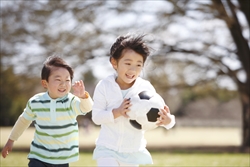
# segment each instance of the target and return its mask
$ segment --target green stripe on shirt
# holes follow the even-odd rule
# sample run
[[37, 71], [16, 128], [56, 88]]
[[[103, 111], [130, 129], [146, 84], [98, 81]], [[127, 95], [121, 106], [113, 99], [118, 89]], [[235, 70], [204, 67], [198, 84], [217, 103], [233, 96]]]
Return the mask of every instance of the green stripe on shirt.
[[68, 136], [68, 135], [76, 132], [77, 134], [78, 132], [78, 130], [74, 130], [63, 134], [56, 134], [54, 135], [41, 132], [40, 133], [37, 129], [35, 132], [35, 133], [42, 136], [50, 136], [56, 138], [63, 137], [64, 136]]
[[53, 152], [68, 151], [70, 151], [74, 149], [74, 148], [78, 148], [78, 145], [73, 145], [69, 148], [65, 148], [53, 149], [49, 149], [43, 146], [39, 145], [35, 143], [34, 144], [34, 140], [31, 144], [35, 147], [46, 151]]
[[62, 129], [72, 126], [77, 126], [77, 122], [73, 123], [75, 124], [68, 124], [60, 126], [45, 126], [36, 124], [39, 126], [39, 128], [44, 129]]
[[78, 152], [69, 156], [61, 156], [57, 157], [59, 156], [55, 157], [48, 157], [44, 155], [38, 153], [34, 151], [31, 151], [30, 154], [33, 154], [37, 156], [45, 159], [58, 160], [64, 160], [69, 159], [73, 157], [76, 157], [80, 154]]

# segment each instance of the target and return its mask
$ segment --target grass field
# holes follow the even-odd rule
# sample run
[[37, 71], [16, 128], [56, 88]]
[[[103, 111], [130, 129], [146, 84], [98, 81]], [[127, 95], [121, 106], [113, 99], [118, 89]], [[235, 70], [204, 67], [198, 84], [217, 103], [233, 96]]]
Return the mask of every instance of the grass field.
[[[240, 130], [236, 128], [180, 128], [178, 127], [169, 131], [158, 129], [153, 131], [147, 132], [145, 136], [148, 142], [148, 148], [152, 155], [154, 163], [153, 165], [139, 166], [142, 167], [150, 166], [161, 167], [231, 167], [250, 167], [250, 161], [249, 154], [245, 154], [237, 153], [237, 151], [227, 150], [221, 150], [224, 146], [224, 148], [228, 146], [235, 148], [240, 145], [241, 140], [240, 135]], [[28, 162], [27, 158], [29, 146], [32, 139], [33, 138], [34, 128], [28, 128], [15, 144], [13, 150], [9, 156], [4, 159], [1, 156], [0, 167], [16, 167], [27, 166]], [[96, 166], [96, 162], [92, 158], [92, 152], [94, 148], [94, 144], [99, 132], [99, 128], [92, 128], [89, 133], [80, 128], [79, 138], [80, 136], [80, 160], [74, 163], [70, 164], [70, 167], [88, 167]], [[12, 127], [5, 128], [1, 127], [0, 146], [2, 148], [7, 140]], [[190, 151], [191, 147], [201, 147], [204, 149], [200, 151]], [[212, 148], [216, 148], [216, 151], [212, 150], [208, 150]], [[175, 148], [175, 151], [169, 149], [172, 147]], [[87, 147], [90, 152], [85, 152]], [[159, 149], [165, 151], [154, 151]]]
[[[165, 147], [172, 146], [170, 147], [191, 146], [239, 146], [241, 142], [241, 130], [238, 128], [228, 128], [212, 127], [208, 128], [200, 127], [178, 127], [168, 130], [161, 128], [156, 129], [145, 133], [145, 137], [147, 140], [147, 144], [148, 148], [155, 147]], [[95, 141], [98, 136], [99, 132], [99, 128], [89, 128], [89, 132], [87, 132], [82, 128], [80, 128], [79, 135], [79, 140], [80, 148], [89, 147], [95, 147]], [[29, 148], [31, 142], [34, 134], [34, 128], [30, 127], [25, 131], [19, 139], [15, 143], [15, 148]], [[0, 130], [1, 135], [0, 136], [0, 147], [4, 146], [7, 140], [11, 130], [11, 127], [1, 127]]]
[[[142, 165], [139, 167], [151, 167], [149, 166], [156, 167], [249, 167], [250, 163], [249, 154], [231, 153], [213, 153], [215, 154], [207, 153], [176, 153], [156, 152], [152, 152], [152, 156], [154, 161], [154, 165]], [[12, 152], [8, 157], [4, 159], [2, 157], [0, 163], [1, 167], [16, 167], [27, 166], [28, 162], [27, 157], [28, 152]], [[80, 160], [74, 163], [70, 163], [70, 167], [89, 167], [96, 166], [96, 162], [92, 158], [92, 153], [86, 153], [80, 152]]]

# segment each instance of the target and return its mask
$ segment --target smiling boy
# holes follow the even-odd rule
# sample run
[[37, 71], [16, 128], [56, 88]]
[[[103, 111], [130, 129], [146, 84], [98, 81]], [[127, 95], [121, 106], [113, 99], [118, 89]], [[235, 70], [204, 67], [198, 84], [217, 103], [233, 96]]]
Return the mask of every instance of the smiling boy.
[[[82, 80], [75, 82], [72, 86], [72, 81], [74, 73], [72, 68], [61, 58], [57, 56], [51, 56], [44, 62], [41, 74], [41, 82], [43, 87], [47, 89], [47, 91], [42, 93], [37, 94], [30, 98], [23, 112], [19, 117], [12, 130], [9, 138], [5, 146], [2, 151], [2, 156], [5, 158], [12, 149], [14, 142], [21, 136], [25, 129], [29, 127], [33, 120], [34, 121], [35, 131], [34, 138], [31, 144], [30, 151], [28, 156], [29, 162], [29, 167], [68, 167], [70, 162], [77, 161], [79, 156], [78, 125], [76, 118], [79, 115], [83, 115], [92, 110], [93, 101], [89, 95], [85, 90], [84, 84]], [[71, 86], [74, 92], [70, 94]]]

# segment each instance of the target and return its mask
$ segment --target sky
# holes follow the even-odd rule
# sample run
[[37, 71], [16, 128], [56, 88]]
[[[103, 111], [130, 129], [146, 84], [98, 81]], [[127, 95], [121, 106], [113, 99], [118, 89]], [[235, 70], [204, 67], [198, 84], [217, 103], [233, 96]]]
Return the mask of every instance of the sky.
[[[221, 46], [227, 46], [231, 43], [230, 38], [220, 38], [222, 37], [230, 36], [229, 32], [224, 28], [226, 24], [219, 20], [205, 20], [198, 22], [188, 18], [182, 19], [180, 24], [170, 24], [165, 32], [162, 34], [155, 32], [150, 32], [155, 40], [162, 40], [168, 44], [175, 44], [179, 41], [197, 37], [197, 41], [200, 40], [208, 42], [216, 41], [217, 44]], [[167, 11], [172, 12], [174, 8], [170, 3], [161, 1], [148, 1], [144, 2], [140, 1], [136, 1], [136, 5], [133, 7], [139, 13], [136, 15], [131, 13], [119, 15], [112, 10], [105, 13], [105, 10], [99, 12], [100, 18], [96, 20], [97, 23], [102, 25], [103, 30], [108, 30], [116, 26], [121, 27], [125, 26], [130, 22], [136, 22], [139, 18], [139, 20], [136, 26], [143, 25], [140, 30], [147, 32], [154, 23], [157, 18], [156, 15], [149, 15], [147, 11]], [[98, 79], [102, 79], [106, 76], [115, 73], [109, 61], [108, 57], [98, 57], [93, 60], [88, 60], [85, 65], [76, 67], [76, 79], [81, 76], [81, 72], [91, 68]], [[24, 61], [27, 63], [32, 63], [41, 61], [40, 57], [34, 58], [27, 58], [24, 56], [32, 53], [38, 55], [43, 52], [43, 48], [39, 47], [36, 41], [30, 41], [33, 43], [27, 47], [22, 44], [15, 45], [16, 49], [20, 51], [18, 57], [14, 57], [11, 61], [15, 65], [17, 73], [25, 70], [26, 66], [19, 66], [16, 64], [20, 64], [20, 60]], [[56, 27], [60, 27], [61, 31], [65, 30], [68, 31], [73, 30], [77, 23], [72, 17], [72, 14], [68, 13], [64, 13], [62, 18], [62, 13], [55, 12], [54, 15], [57, 19], [48, 20], [48, 24], [53, 27], [57, 25]], [[241, 65], [237, 60], [230, 57], [223, 57], [223, 63], [227, 64], [230, 68], [235, 69], [239, 68]], [[221, 85], [232, 89], [236, 88], [234, 83], [228, 79], [224, 78], [219, 81]], [[190, 75], [191, 68], [186, 68], [187, 81], [191, 84], [195, 79], [195, 75]], [[203, 49], [199, 42], [193, 42], [192, 45], [183, 45], [181, 46], [189, 48], [191, 47]], [[214, 53], [206, 53], [208, 54], [221, 55], [222, 49], [214, 47], [210, 50]], [[115, 8], [118, 4], [117, 1], [109, 1], [108, 5]], [[92, 28], [91, 25], [85, 25], [84, 29], [87, 33]], [[240, 80], [245, 81], [245, 75], [242, 71], [239, 75]], [[199, 13], [189, 12], [189, 16], [200, 17]], [[209, 64], [209, 62], [205, 59], [198, 59], [199, 63]], [[215, 75], [214, 71], [207, 72], [207, 77], [211, 77]], [[56, 29], [50, 29], [51, 34], [55, 34], [59, 31]], [[112, 40], [108, 39], [107, 43], [108, 43], [107, 47], [112, 44]], [[215, 36], [211, 37], [210, 31], [214, 31]], [[131, 27], [130, 31], [138, 30], [139, 29]], [[244, 31], [245, 36], [249, 36], [249, 32]], [[4, 64], [9, 62], [9, 59], [3, 60]], [[242, 21], [245, 24], [241, 14], [239, 15]], [[203, 36], [198, 36], [200, 32], [206, 32], [201, 35]], [[106, 50], [110, 48], [102, 48]], [[167, 67], [165, 72], [168, 72]]]

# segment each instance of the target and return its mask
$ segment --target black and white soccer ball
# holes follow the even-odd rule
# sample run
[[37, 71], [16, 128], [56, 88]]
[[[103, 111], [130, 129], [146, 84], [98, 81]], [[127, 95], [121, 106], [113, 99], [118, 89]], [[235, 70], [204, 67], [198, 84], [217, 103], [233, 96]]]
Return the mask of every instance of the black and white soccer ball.
[[161, 116], [157, 113], [159, 113], [161, 108], [162, 109], [163, 109], [165, 105], [165, 103], [161, 96], [159, 94], [148, 91], [143, 91], [138, 94], [130, 98], [130, 102], [132, 105], [129, 112], [126, 113], [128, 114], [130, 123], [134, 128], [142, 130], [149, 130], [157, 128], [157, 118]]

